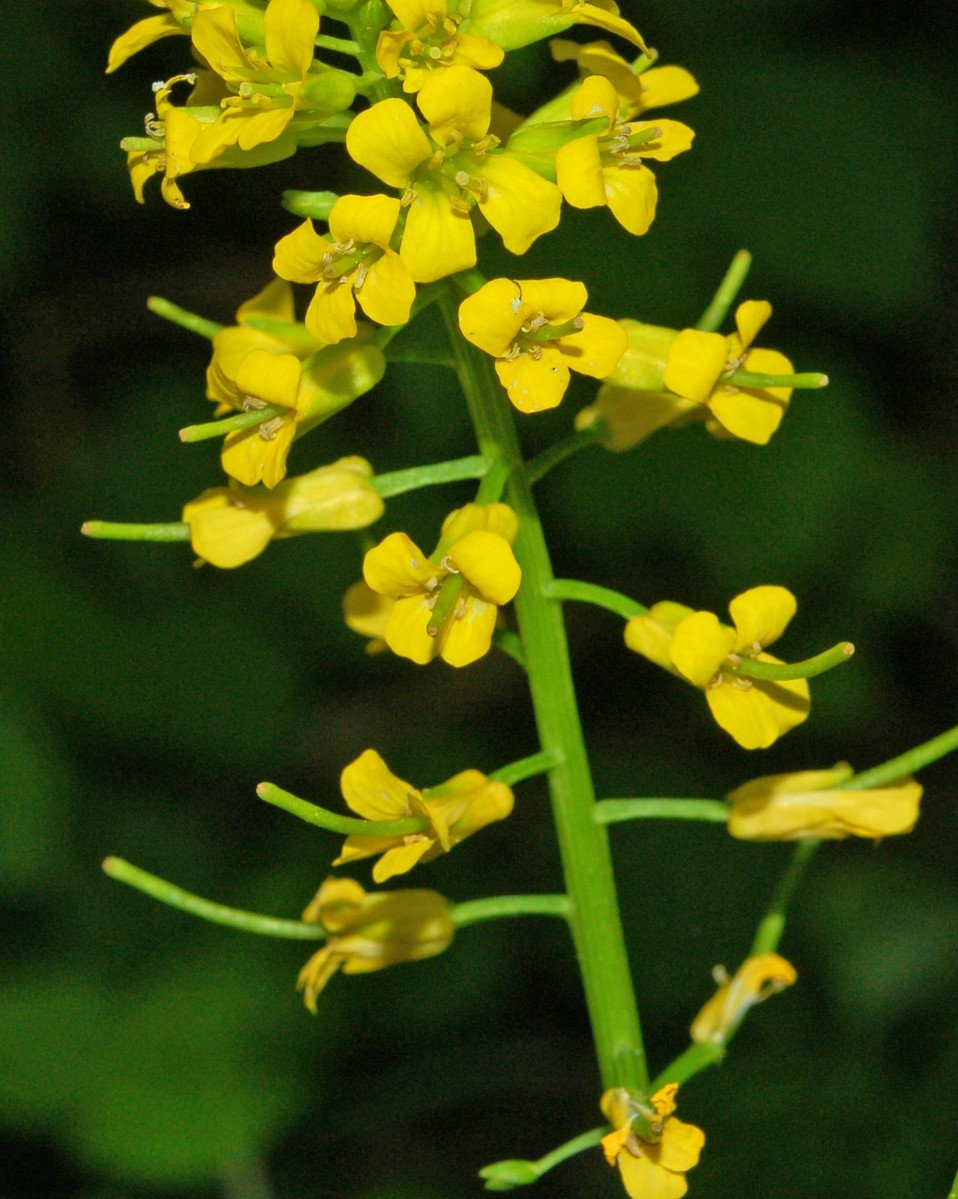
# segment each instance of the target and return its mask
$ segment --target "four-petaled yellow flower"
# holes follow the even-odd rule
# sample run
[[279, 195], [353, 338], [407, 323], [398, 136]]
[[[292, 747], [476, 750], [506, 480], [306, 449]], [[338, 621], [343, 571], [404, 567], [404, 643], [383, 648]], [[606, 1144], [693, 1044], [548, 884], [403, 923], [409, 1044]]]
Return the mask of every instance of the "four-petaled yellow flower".
[[720, 965], [712, 972], [718, 989], [702, 1008], [691, 1025], [690, 1034], [693, 1042], [724, 1044], [734, 1033], [750, 1008], [795, 983], [797, 976], [795, 969], [786, 959], [775, 953], [766, 953], [747, 958], [732, 977]]
[[[630, 1199], [680, 1199], [688, 1190], [685, 1173], [697, 1164], [705, 1141], [703, 1130], [675, 1118], [677, 1084], [668, 1084], [651, 1097], [649, 1108], [639, 1104], [625, 1088], [611, 1088], [602, 1096], [601, 1109], [615, 1130], [602, 1138], [603, 1151], [610, 1165], [618, 1165], [621, 1179]], [[638, 1117], [651, 1121], [651, 1131], [659, 1138], [653, 1143], [642, 1139], [633, 1127]]]
[[680, 331], [671, 346], [664, 372], [664, 384], [676, 395], [705, 406], [716, 424], [728, 434], [761, 445], [767, 444], [780, 423], [792, 395], [791, 387], [753, 387], [734, 385], [729, 378], [737, 370], [773, 375], [792, 374], [793, 367], [789, 359], [777, 351], [750, 347], [773, 311], [768, 301], [746, 301], [738, 306], [735, 316], [737, 332], [728, 336], [691, 329]]
[[328, 934], [326, 944], [310, 958], [299, 974], [298, 988], [303, 990], [306, 1007], [315, 1015], [317, 997], [337, 970], [350, 974], [372, 972], [399, 963], [427, 958], [444, 951], [452, 941], [454, 928], [448, 901], [435, 891], [411, 890], [368, 894], [355, 880], [330, 878], [325, 881], [303, 914], [303, 921], [322, 925]]
[[356, 300], [367, 317], [385, 326], [406, 324], [415, 295], [415, 284], [407, 267], [390, 245], [400, 213], [400, 201], [394, 197], [345, 195], [334, 203], [329, 214], [329, 236], [317, 235], [310, 219], [278, 242], [272, 267], [278, 276], [296, 283], [318, 284], [305, 317], [306, 327], [318, 338], [329, 345], [356, 334]]
[[796, 602], [789, 590], [779, 586], [758, 586], [739, 595], [728, 604], [735, 628], [722, 625], [714, 614], [667, 601], [655, 604], [647, 614], [630, 618], [625, 629], [626, 646], [704, 690], [711, 712], [717, 723], [746, 749], [765, 748], [790, 729], [805, 721], [810, 709], [809, 687], [805, 679], [775, 680], [747, 678], [735, 671], [744, 659], [780, 664], [780, 660], [763, 651], [783, 633], [796, 609]]
[[694, 135], [688, 126], [673, 120], [621, 122], [618, 117], [619, 101], [615, 87], [607, 78], [597, 75], [588, 77], [572, 96], [571, 113], [574, 120], [602, 117], [607, 123], [605, 131], [571, 140], [558, 149], [555, 165], [557, 183], [566, 200], [575, 207], [586, 208], [608, 205], [617, 221], [630, 233], [640, 235], [646, 232], [654, 219], [657, 197], [656, 176], [642, 163], [644, 158], [665, 161], [690, 148]]
[[854, 775], [851, 767], [843, 763], [830, 770], [814, 770], [762, 777], [746, 783], [729, 794], [728, 798], [732, 805], [728, 828], [732, 835], [741, 839], [761, 841], [773, 840], [838, 839], [854, 836], [878, 840], [886, 836], [909, 833], [918, 819], [922, 786], [909, 776], [885, 787], [855, 789], [842, 787]]
[[419, 91], [430, 71], [454, 65], [462, 65], [486, 71], [500, 65], [504, 57], [504, 50], [488, 38], [474, 36], [459, 30], [463, 17], [455, 11], [450, 11], [448, 0], [386, 0], [401, 28], [382, 31], [379, 36], [376, 52], [377, 62], [387, 78], [400, 78], [407, 93]]
[[382, 854], [373, 869], [373, 879], [378, 883], [407, 872], [419, 862], [427, 862], [445, 852], [490, 823], [505, 819], [513, 810], [514, 798], [511, 789], [473, 769], [461, 772], [436, 787], [418, 790], [392, 773], [377, 751], [368, 749], [342, 771], [341, 788], [345, 801], [352, 810], [367, 820], [388, 821], [414, 816], [429, 822], [422, 832], [399, 836], [349, 835], [334, 866]]
[[352, 158], [390, 186], [403, 189], [402, 204], [407, 209], [399, 254], [416, 282], [432, 281], [472, 266], [476, 263], [475, 235], [471, 214], [475, 207], [500, 235], [509, 251], [523, 254], [536, 238], [558, 225], [562, 198], [556, 186], [498, 147], [498, 139], [489, 133], [492, 108], [492, 86], [486, 78], [468, 67], [456, 66], [430, 74], [417, 95], [417, 104], [430, 126], [427, 136], [409, 103], [399, 98], [385, 99], [353, 118], [346, 135], [346, 147]]
[[314, 41], [320, 28], [317, 7], [306, 0], [270, 0], [263, 17], [266, 56], [243, 46], [234, 9], [228, 4], [198, 10], [192, 22], [192, 41], [195, 49], [233, 93], [221, 102], [222, 113], [198, 137], [192, 149], [193, 161], [206, 164], [235, 144], [245, 151], [280, 138], [297, 114], [303, 114], [312, 125], [347, 109], [355, 97], [355, 86], [349, 74], [314, 62]]
[[366, 555], [364, 562], [364, 580], [373, 591], [395, 601], [384, 625], [383, 637], [392, 651], [421, 665], [439, 656], [452, 666], [464, 666], [483, 656], [490, 648], [499, 606], [510, 601], [518, 589], [522, 574], [511, 548], [518, 527], [515, 515], [504, 503], [487, 505], [469, 504], [447, 516], [437, 548], [428, 558], [405, 533], [392, 533]]
[[570, 382], [570, 369], [599, 379], [609, 374], [628, 345], [627, 335], [615, 320], [582, 312], [588, 297], [584, 284], [560, 278], [537, 280], [513, 280], [502, 278], [490, 281], [459, 305], [459, 326], [466, 339], [497, 359], [494, 367], [512, 403], [523, 412], [546, 410], [559, 404]]
[[381, 516], [384, 508], [383, 500], [371, 485], [372, 466], [362, 457], [345, 457], [332, 464], [320, 467], [302, 476], [284, 479], [271, 491], [249, 490], [231, 479], [230, 486], [209, 489], [183, 507], [182, 521], [190, 526], [191, 544], [199, 559], [221, 568], [236, 568], [260, 554], [272, 540], [309, 532], [358, 529], [367, 527]]

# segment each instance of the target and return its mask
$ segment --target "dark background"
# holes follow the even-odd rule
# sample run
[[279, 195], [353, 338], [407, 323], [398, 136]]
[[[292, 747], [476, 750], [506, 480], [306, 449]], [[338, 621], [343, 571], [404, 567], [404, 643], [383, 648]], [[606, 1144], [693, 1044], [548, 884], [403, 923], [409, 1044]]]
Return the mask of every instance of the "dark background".
[[[77, 533], [82, 519], [176, 520], [183, 501], [220, 481], [216, 443], [181, 447], [175, 429], [206, 417], [204, 343], [149, 316], [143, 302], [154, 291], [222, 322], [268, 279], [272, 243], [294, 224], [276, 202], [282, 187], [347, 187], [337, 151], [311, 151], [256, 173], [205, 172], [185, 180], [191, 212], [133, 203], [117, 141], [140, 131], [151, 82], [186, 67], [186, 40], [161, 42], [108, 79], [101, 74], [110, 40], [152, 9], [124, 0], [44, 0], [4, 12], [3, 227], [7, 418], [0, 512], [7, 561], [2, 609], [0, 894], [6, 920], [0, 1012], [0, 1196], [91, 1199], [442, 1198], [479, 1193], [474, 1171], [498, 1157], [535, 1157], [598, 1121], [595, 1067], [570, 945], [558, 923], [530, 920], [464, 930], [448, 954], [414, 967], [332, 982], [312, 1020], [292, 988], [309, 946], [253, 938], [191, 921], [105, 879], [98, 863], [112, 852], [224, 903], [295, 917], [325, 876], [339, 842], [259, 803], [253, 788], [263, 777], [335, 807], [339, 769], [371, 745], [405, 778], [427, 786], [470, 764], [488, 770], [535, 749], [524, 682], [513, 662], [494, 656], [463, 672], [368, 656], [339, 620], [339, 597], [360, 571], [356, 538], [326, 536], [282, 542], [241, 572], [193, 571], [187, 547], [87, 543]], [[645, 239], [626, 239], [606, 212], [572, 213], [518, 265], [493, 248], [490, 270], [584, 278], [594, 310], [682, 327], [698, 317], [734, 250], [746, 245], [756, 257], [746, 293], [776, 306], [762, 341], [834, 380], [825, 393], [801, 393], [769, 448], [712, 441], [698, 429], [663, 434], [622, 458], [591, 450], [540, 486], [558, 573], [719, 611], [736, 592], [765, 581], [790, 586], [801, 606], [781, 650], [797, 659], [848, 636], [860, 650], [852, 664], [816, 682], [811, 719], [768, 752], [746, 755], [709, 722], [701, 696], [622, 650], [620, 622], [596, 610], [568, 609], [575, 664], [600, 794], [720, 795], [754, 775], [848, 761], [864, 769], [958, 721], [956, 609], [955, 21], [953, 0], [873, 5], [865, 27], [840, 0], [690, 0], [626, 9], [664, 56], [697, 74], [703, 94], [671, 113], [697, 129], [693, 153], [659, 168], [660, 214]], [[684, 1087], [681, 1114], [705, 1127], [709, 1145], [690, 1181], [693, 1195], [942, 1197], [958, 1165], [957, 766], [946, 759], [926, 770], [923, 819], [908, 839], [826, 846], [795, 905], [782, 949], [799, 969], [799, 985], [754, 1014], [722, 1067]], [[616, 862], [651, 1062], [658, 1069], [685, 1046], [688, 1022], [711, 990], [710, 967], [739, 962], [789, 850], [735, 843], [715, 828], [639, 824], [614, 830]], [[293, 471], [361, 452], [381, 471], [473, 452], [453, 383], [437, 368], [394, 367], [378, 390], [294, 449]], [[521, 785], [515, 816], [413, 878], [454, 898], [560, 887], [542, 783]], [[513, 56], [496, 76], [497, 94], [517, 107], [543, 100], [562, 77], [541, 46]], [[471, 493], [459, 487], [392, 501], [378, 532], [403, 527], [429, 545], [442, 514]], [[537, 1192], [555, 1199], [622, 1193], [595, 1152], [550, 1173]], [[558, 411], [521, 422], [530, 453], [564, 435], [591, 388], [578, 385]]]

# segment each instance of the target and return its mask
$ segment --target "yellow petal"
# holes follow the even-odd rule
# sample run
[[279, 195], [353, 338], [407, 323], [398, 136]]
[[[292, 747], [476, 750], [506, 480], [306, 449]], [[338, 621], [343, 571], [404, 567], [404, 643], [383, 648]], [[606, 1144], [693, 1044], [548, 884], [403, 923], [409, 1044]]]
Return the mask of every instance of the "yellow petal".
[[377, 885], [386, 882], [391, 878], [408, 872], [426, 856], [436, 849], [436, 842], [426, 837], [422, 839], [395, 845], [386, 851], [373, 868], [372, 876]]
[[603, 378], [610, 374], [628, 346], [628, 338], [624, 329], [613, 319], [582, 312], [583, 329], [560, 339], [558, 343], [567, 364], [573, 371], [597, 378]]
[[607, 385], [600, 388], [596, 402], [581, 410], [575, 417], [575, 429], [584, 429], [601, 420], [610, 432], [600, 442], [605, 448], [615, 452], [624, 452], [638, 445], [658, 429], [680, 422], [691, 413], [701, 411], [700, 405], [666, 393], [644, 391]]
[[785, 391], [790, 395], [790, 389], [760, 389], [742, 388], [729, 384], [716, 387], [708, 401], [708, 410], [726, 433], [756, 445], [766, 445], [781, 422], [787, 405], [787, 400], [783, 402], [774, 393]]
[[343, 769], [340, 780], [342, 795], [348, 807], [358, 815], [366, 819], [378, 821], [400, 819], [410, 814], [409, 795], [417, 792], [411, 785], [392, 773], [379, 753], [372, 749], [367, 749]]
[[729, 832], [737, 838], [752, 840], [796, 840], [808, 838], [838, 839], [852, 835], [873, 839], [910, 832], [917, 821], [922, 787], [912, 779], [908, 778], [890, 787], [857, 791], [844, 791], [840, 789], [799, 791], [770, 789], [765, 793], [740, 794], [747, 789], [741, 788], [730, 795], [733, 805], [729, 821]]
[[630, 618], [625, 626], [624, 637], [627, 647], [672, 673], [677, 673], [670, 655], [670, 649], [674, 632], [674, 626], [667, 622], [655, 619], [654, 610], [648, 615], [640, 615]]
[[450, 621], [442, 631], [440, 650], [442, 658], [450, 665], [460, 667], [470, 664], [486, 654], [489, 650], [496, 623], [497, 607], [474, 596], [468, 598], [462, 615]]
[[613, 215], [620, 225], [635, 236], [641, 236], [647, 231], [655, 217], [658, 193], [655, 178], [651, 171], [639, 163], [629, 166], [605, 168], [602, 173], [603, 185], [606, 201]]
[[424, 185], [417, 187], [415, 197], [408, 209], [407, 220], [400, 249], [400, 256], [415, 282], [431, 282], [475, 265], [476, 259], [475, 238], [471, 217], [452, 208], [445, 194]]
[[560, 403], [569, 384], [570, 372], [559, 351], [546, 345], [542, 350], [541, 358], [537, 361], [524, 352], [511, 362], [501, 357], [495, 364], [496, 372], [514, 406], [524, 412], [535, 412], [552, 408]]
[[350, 629], [359, 634], [379, 641], [383, 639], [386, 622], [395, 601], [390, 597], [385, 597], [374, 591], [363, 580], [349, 587], [343, 598], [343, 610], [345, 622]]
[[598, 138], [587, 135], [568, 142], [558, 149], [555, 160], [556, 182], [566, 201], [575, 208], [585, 209], [605, 205], [607, 201]]
[[244, 358], [236, 373], [236, 383], [239, 390], [244, 395], [289, 408], [296, 408], [301, 371], [300, 359], [290, 354], [274, 354], [264, 350], [254, 350]]
[[500, 235], [506, 248], [516, 254], [523, 254], [539, 236], [555, 228], [559, 223], [561, 207], [561, 194], [556, 185], [543, 178], [522, 163], [504, 154], [490, 155], [482, 160], [480, 172], [487, 185], [486, 194], [480, 201], [480, 211]]
[[523, 283], [503, 278], [498, 278], [490, 281], [460, 303], [458, 318], [460, 330], [466, 339], [489, 354], [498, 357], [505, 355], [520, 329], [525, 317], [521, 298]]
[[688, 399], [703, 403], [708, 398], [726, 365], [728, 350], [727, 340], [719, 334], [690, 329], [680, 331], [671, 346], [664, 374], [664, 382], [671, 391]]
[[396, 532], [387, 536], [382, 542], [367, 553], [364, 560], [363, 571], [366, 582], [375, 592], [395, 598], [419, 595], [423, 590], [426, 582], [436, 574], [436, 568], [430, 564], [426, 556], [405, 533]]
[[773, 643], [780, 637], [797, 610], [797, 603], [793, 594], [784, 587], [765, 585], [750, 589], [734, 598], [728, 606], [737, 633], [735, 652], [756, 653], [754, 646], [764, 648]]
[[182, 520], [190, 526], [192, 548], [199, 557], [217, 567], [231, 569], [250, 561], [265, 549], [275, 532], [278, 524], [275, 514], [265, 507], [236, 507], [227, 488], [219, 488], [208, 491], [184, 507]]
[[384, 637], [390, 649], [395, 653], [421, 665], [428, 664], [438, 652], [437, 639], [428, 635], [427, 628], [432, 612], [423, 593], [397, 600], [386, 622]]
[[355, 301], [351, 278], [327, 282], [320, 282], [315, 291], [306, 313], [305, 320], [306, 327], [319, 340], [332, 346], [345, 339], [356, 337]]
[[634, 132], [639, 133], [650, 128], [655, 128], [661, 131], [660, 135], [638, 147], [635, 152], [642, 157], [660, 161], [667, 161], [690, 148], [695, 136], [693, 130], [683, 123], [667, 119], [658, 119], [653, 121], [633, 122], [630, 126]]
[[245, 151], [249, 151], [265, 143], [274, 141], [280, 137], [295, 114], [293, 103], [282, 106], [271, 107], [254, 115], [245, 116], [239, 123], [238, 146]]
[[645, 1153], [640, 1157], [636, 1157], [626, 1150], [618, 1158], [621, 1179], [630, 1199], [679, 1199], [687, 1193], [688, 1187], [684, 1174], [670, 1172], [653, 1161]]
[[736, 308], [735, 316], [738, 333], [744, 348], [748, 348], [772, 314], [772, 306], [766, 301], [745, 301]]
[[[748, 680], [752, 685], [745, 690], [727, 679], [720, 685], [706, 690], [706, 697], [714, 720], [745, 749], [767, 748], [786, 732], [806, 720], [810, 709], [810, 697], [808, 685], [805, 679], [784, 681]], [[769, 660], [769, 656], [763, 654], [760, 660]]]
[[558, 277], [542, 279], [519, 280], [524, 308], [524, 313], [533, 316], [543, 313], [550, 323], [562, 323], [573, 319], [579, 315], [587, 302], [588, 296], [585, 286], [580, 282]]
[[720, 623], [713, 613], [701, 611], [683, 619], [676, 627], [670, 650], [671, 661], [680, 673], [698, 687], [707, 688], [714, 675], [735, 645], [735, 632]]
[[328, 239], [316, 233], [312, 221], [307, 219], [291, 233], [285, 236], [276, 243], [272, 265], [274, 272], [283, 279], [299, 283], [314, 283], [323, 278], [323, 257], [330, 252], [330, 244]]
[[319, 30], [319, 15], [317, 9], [306, 0], [270, 0], [264, 13], [265, 40], [267, 55], [271, 65], [290, 81], [304, 79], [313, 59], [314, 40]]
[[501, 536], [481, 529], [469, 533], [450, 547], [448, 556], [483, 598], [495, 604], [503, 604], [509, 602], [517, 592], [521, 581], [521, 571], [509, 543]]
[[706, 1137], [700, 1128], [684, 1122], [671, 1115], [666, 1122], [662, 1137], [658, 1147], [658, 1163], [666, 1169], [678, 1172], [684, 1172], [697, 1165]]
[[444, 70], [431, 72], [417, 96], [418, 106], [429, 123], [431, 137], [441, 146], [445, 146], [456, 135], [477, 141], [486, 135], [490, 121], [492, 98], [492, 85], [485, 76], [467, 66], [451, 66]]
[[123, 34], [115, 40], [110, 48], [106, 73], [113, 73], [131, 57], [147, 46], [168, 36], [188, 33], [170, 12], [158, 16], [150, 17], [137, 22]]
[[376, 245], [384, 249], [388, 248], [400, 211], [400, 203], [398, 198], [378, 194], [369, 196], [345, 195], [336, 200], [329, 213], [329, 229], [334, 242], [345, 243], [354, 240], [359, 243]]
[[366, 460], [357, 456], [349, 456], [285, 482], [281, 486], [283, 505], [283, 535], [290, 532], [357, 529], [366, 527], [381, 516], [384, 509], [383, 499], [371, 485], [372, 468]]
[[619, 105], [617, 93], [611, 81], [601, 75], [596, 74], [589, 77], [574, 92], [571, 101], [571, 115], [573, 120], [582, 120], [605, 117], [610, 126], [615, 121]]
[[402, 325], [408, 321], [411, 307], [415, 299], [415, 285], [408, 269], [399, 256], [391, 252], [387, 252], [369, 267], [361, 287], [357, 289], [356, 296], [362, 309], [369, 318], [384, 326]]
[[269, 71], [259, 71], [253, 66], [244, 49], [238, 33], [235, 12], [232, 7], [224, 4], [216, 8], [200, 10], [195, 14], [191, 29], [193, 46], [214, 72], [229, 82], [240, 82], [250, 80], [265, 82], [269, 80]]
[[236, 312], [236, 321], [240, 325], [253, 318], [292, 323], [296, 320], [292, 289], [283, 278], [275, 278], [249, 300], [240, 305]]
[[262, 482], [268, 488], [274, 488], [285, 476], [288, 453], [296, 432], [296, 421], [291, 416], [283, 420], [276, 432], [269, 439], [263, 439], [257, 426], [228, 434], [224, 441], [220, 462], [227, 474], [249, 486]]
[[641, 110], [656, 108], [685, 100], [697, 94], [699, 87], [693, 76], [683, 68], [675, 66], [663, 66], [649, 69], [637, 77], [641, 87]]
[[447, 5], [446, 0], [387, 0], [388, 5], [405, 30], [417, 30], [427, 22], [427, 17], [431, 14], [438, 16], [445, 16], [447, 12]]
[[346, 136], [346, 148], [352, 159], [391, 186], [405, 189], [414, 168], [432, 155], [432, 147], [408, 103], [398, 98], [389, 98], [356, 115], [350, 123]]

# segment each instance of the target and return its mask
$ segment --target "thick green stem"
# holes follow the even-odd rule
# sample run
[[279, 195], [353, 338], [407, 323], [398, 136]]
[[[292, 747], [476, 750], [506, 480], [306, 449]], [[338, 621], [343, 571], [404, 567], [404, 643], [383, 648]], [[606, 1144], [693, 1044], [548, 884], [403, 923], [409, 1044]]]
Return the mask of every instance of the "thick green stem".
[[577, 707], [561, 605], [550, 593], [553, 577], [547, 546], [519, 446], [511, 410], [488, 358], [465, 341], [459, 333], [455, 303], [450, 292], [442, 301], [442, 311], [457, 360], [457, 371], [476, 431], [481, 453], [491, 462], [500, 461], [509, 472], [504, 497], [518, 516], [519, 530], [514, 549], [524, 574], [515, 605], [541, 748], [559, 755], [548, 776], [566, 888], [570, 901], [570, 926], [579, 961], [603, 1087], [623, 1086], [646, 1091], [647, 1069], [617, 899], [607, 830], [593, 819], [594, 789]]
[[189, 541], [190, 537], [190, 525], [177, 522], [146, 524], [125, 523], [91, 520], [83, 523], [80, 530], [83, 535], [95, 539], [158, 542], [164, 543]]

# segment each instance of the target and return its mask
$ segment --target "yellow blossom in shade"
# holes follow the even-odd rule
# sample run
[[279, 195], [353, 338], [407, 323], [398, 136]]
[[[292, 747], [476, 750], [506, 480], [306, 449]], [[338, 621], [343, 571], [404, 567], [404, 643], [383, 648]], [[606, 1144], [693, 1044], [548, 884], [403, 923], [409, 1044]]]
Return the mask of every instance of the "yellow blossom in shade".
[[[604, 41], [582, 44], [555, 38], [549, 45], [554, 59], [560, 62], [575, 61], [582, 78], [592, 75], [603, 76], [611, 82], [617, 94], [619, 120], [628, 121], [648, 110], [689, 99], [698, 93], [699, 87], [693, 76], [683, 68], [671, 65], [651, 67], [637, 74], [632, 64], [616, 52], [610, 43]], [[549, 119], [556, 120], [571, 116], [571, 95], [567, 93], [548, 105]]]
[[388, 185], [403, 189], [402, 206], [407, 211], [398, 254], [416, 282], [432, 281], [472, 266], [476, 263], [475, 235], [471, 214], [476, 208], [514, 253], [523, 254], [536, 238], [558, 225], [562, 198], [556, 186], [496, 146], [499, 140], [489, 133], [492, 108], [492, 86], [486, 78], [468, 67], [453, 66], [430, 74], [416, 97], [418, 105], [429, 126], [427, 135], [409, 103], [399, 98], [386, 98], [353, 118], [346, 135], [346, 148], [353, 159]]
[[223, 5], [200, 10], [194, 17], [191, 34], [194, 48], [233, 93], [221, 102], [221, 115], [196, 138], [191, 155], [196, 163], [208, 163], [235, 144], [245, 151], [280, 138], [296, 116], [306, 116], [308, 125], [348, 109], [356, 90], [349, 74], [314, 62], [314, 43], [319, 27], [319, 11], [309, 0], [270, 0], [263, 17], [266, 56], [243, 45], [233, 7]]
[[404, 91], [411, 93], [418, 91], [431, 71], [454, 65], [462, 65], [487, 71], [499, 65], [504, 57], [504, 50], [492, 40], [461, 32], [462, 16], [451, 10], [447, 0], [386, 0], [397, 19], [393, 28], [380, 33], [376, 51], [377, 62], [387, 78], [402, 78]]
[[645, 233], [654, 219], [657, 197], [656, 179], [642, 159], [666, 161], [690, 147], [694, 134], [685, 124], [671, 120], [621, 122], [618, 118], [619, 102], [615, 87], [606, 77], [595, 75], [587, 78], [572, 96], [571, 115], [576, 121], [601, 116], [608, 124], [602, 133], [575, 138], [559, 148], [555, 164], [557, 184], [566, 200], [575, 207], [586, 208], [608, 205], [617, 221], [629, 232], [638, 235]]
[[[181, 210], [189, 209], [178, 182], [180, 178], [196, 170], [211, 168], [247, 168], [266, 165], [290, 156], [297, 149], [293, 135], [284, 135], [268, 145], [258, 146], [248, 152], [235, 147], [230, 148], [214, 162], [201, 164], [193, 159], [193, 147], [205, 128], [217, 118], [220, 109], [201, 102], [200, 93], [207, 90], [209, 71], [174, 77], [155, 88], [156, 113], [148, 113], [145, 121], [147, 138], [153, 143], [147, 150], [140, 147], [128, 151], [127, 164], [136, 201], [143, 204], [145, 184], [154, 176], [159, 175], [162, 198], [171, 206]], [[172, 88], [181, 81], [195, 85], [186, 107], [175, 106], [169, 98]]]
[[578, 24], [591, 25], [629, 41], [644, 53], [649, 52], [639, 32], [620, 15], [619, 7], [611, 0], [595, 0], [591, 4], [585, 0], [469, 0], [468, 31], [475, 35], [488, 37], [507, 50], [515, 49], [563, 32]]
[[627, 335], [615, 320], [582, 312], [588, 297], [584, 284], [560, 278], [537, 280], [515, 280], [500, 278], [488, 282], [459, 306], [459, 325], [465, 339], [496, 358], [495, 369], [512, 403], [524, 413], [552, 408], [559, 404], [567, 388], [571, 370], [598, 378], [608, 375], [628, 345]]
[[393, 196], [340, 196], [329, 212], [329, 236], [318, 235], [309, 219], [277, 244], [272, 268], [278, 275], [295, 283], [318, 284], [305, 317], [306, 326], [316, 337], [330, 345], [356, 334], [356, 301], [369, 318], [385, 326], [406, 324], [415, 295], [415, 285], [408, 269], [390, 245], [400, 212], [400, 201]]
[[513, 511], [503, 504], [481, 505], [471, 504], [447, 517], [439, 544], [428, 558], [405, 533], [392, 533], [364, 556], [365, 583], [375, 592], [395, 601], [386, 621], [383, 636], [390, 650], [421, 665], [439, 656], [452, 666], [464, 666], [483, 656], [490, 648], [499, 606], [510, 601], [518, 589], [522, 573], [510, 546], [518, 525]]
[[909, 776], [885, 787], [854, 790], [841, 787], [854, 773], [846, 763], [829, 770], [817, 770], [762, 777], [751, 781], [731, 792], [728, 798], [732, 806], [728, 826], [730, 833], [737, 838], [756, 841], [816, 839], [840, 839], [853, 836], [875, 839], [911, 832], [918, 818], [922, 786]]
[[109, 53], [107, 73], [112, 73], [138, 52], [157, 41], [172, 35], [189, 36], [193, 17], [197, 11], [216, 8], [225, 3], [232, 8], [244, 38], [251, 41], [261, 41], [263, 36], [263, 10], [250, 6], [239, 0], [148, 0], [154, 7], [167, 10], [161, 15], [140, 20], [114, 41]]
[[395, 603], [395, 599], [375, 593], [365, 581], [361, 580], [349, 587], [344, 595], [342, 603], [345, 622], [351, 630], [367, 638], [366, 653], [373, 654], [384, 651], [388, 648], [385, 638], [385, 628]]
[[473, 769], [461, 772], [434, 788], [416, 789], [392, 773], [378, 752], [370, 749], [365, 751], [342, 771], [341, 786], [344, 799], [351, 810], [367, 820], [386, 821], [415, 816], [430, 822], [422, 832], [404, 836], [349, 836], [333, 865], [340, 865], [369, 857], [381, 855], [372, 872], [377, 884], [407, 872], [420, 862], [430, 861], [489, 824], [506, 818], [512, 811], [514, 800], [511, 788]]
[[263, 551], [271, 540], [308, 532], [351, 530], [367, 527], [381, 516], [384, 508], [383, 500], [371, 485], [372, 466], [362, 457], [346, 457], [298, 477], [285, 479], [271, 491], [250, 490], [231, 480], [230, 486], [209, 489], [184, 507], [182, 520], [190, 526], [192, 547], [200, 559], [222, 568], [232, 568], [249, 561]]
[[[665, 1086], [652, 1097], [648, 1107], [639, 1104], [625, 1088], [611, 1088], [602, 1096], [601, 1109], [615, 1130], [602, 1139], [603, 1150], [609, 1165], [617, 1165], [627, 1194], [633, 1199], [680, 1199], [688, 1190], [685, 1173], [697, 1164], [705, 1141], [703, 1130], [675, 1118], [677, 1083]], [[651, 1121], [652, 1132], [660, 1139], [652, 1143], [641, 1138], [633, 1126], [639, 1116]]]
[[765, 301], [744, 301], [736, 310], [736, 333], [727, 336], [690, 329], [680, 331], [671, 346], [664, 372], [664, 384], [675, 394], [707, 407], [713, 423], [731, 435], [758, 444], [766, 444], [780, 423], [792, 395], [791, 387], [738, 387], [727, 379], [736, 369], [762, 374], [790, 374], [793, 370], [792, 363], [778, 351], [750, 347], [771, 314], [771, 305]]
[[626, 646], [703, 690], [715, 721], [745, 749], [766, 748], [785, 733], [805, 720], [810, 710], [810, 694], [806, 679], [782, 680], [752, 679], [735, 673], [744, 658], [773, 664], [781, 661], [764, 652], [765, 647], [779, 638], [796, 610], [796, 601], [787, 589], [777, 586], [758, 586], [739, 595], [728, 605], [735, 628], [722, 625], [714, 614], [667, 601], [654, 605], [647, 615], [632, 617], [625, 626]]
[[410, 890], [369, 894], [355, 880], [330, 878], [325, 881], [302, 915], [304, 921], [321, 925], [327, 932], [326, 944], [311, 957], [299, 974], [298, 987], [303, 990], [306, 1007], [315, 1014], [317, 998], [337, 969], [349, 974], [372, 972], [400, 963], [428, 958], [442, 952], [452, 941], [454, 928], [448, 901], [436, 891]]
[[724, 1044], [733, 1034], [750, 1008], [794, 984], [797, 978], [796, 970], [787, 960], [775, 953], [766, 953], [746, 958], [733, 977], [729, 976], [723, 967], [717, 966], [712, 973], [719, 988], [702, 1008], [691, 1025], [690, 1034], [693, 1042]]

